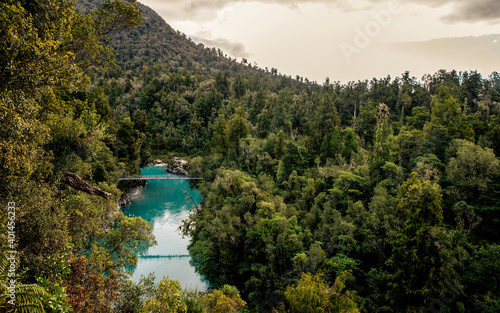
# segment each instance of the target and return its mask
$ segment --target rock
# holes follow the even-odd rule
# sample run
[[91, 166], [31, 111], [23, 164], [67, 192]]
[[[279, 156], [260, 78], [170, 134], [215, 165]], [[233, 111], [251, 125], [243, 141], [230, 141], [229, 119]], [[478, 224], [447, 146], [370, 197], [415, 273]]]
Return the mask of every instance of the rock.
[[213, 294], [213, 290], [214, 291], [212, 287], [208, 287], [207, 289], [203, 291], [199, 291], [198, 293], [201, 297], [202, 296], [210, 294]]
[[123, 185], [120, 186], [122, 190], [128, 190], [123, 193], [119, 201], [118, 200], [118, 205], [119, 205], [121, 209], [130, 204], [132, 200], [136, 199], [140, 196], [143, 189], [146, 184], [145, 180], [133, 180], [129, 181], [123, 181], [119, 182]]
[[128, 193], [124, 193], [118, 202], [118, 204], [120, 208], [124, 208], [125, 207], [131, 203], [131, 201], [130, 197]]
[[150, 166], [154, 166], [159, 167], [165, 166], [168, 164], [166, 163], [162, 160], [158, 159], [155, 159], [153, 163], [148, 165]]
[[141, 193], [143, 189], [142, 185], [134, 188], [129, 191], [129, 196], [130, 200], [134, 200], [140, 197]]
[[177, 175], [181, 175], [188, 176], [189, 174], [189, 170], [187, 167], [187, 161], [182, 159], [178, 157], [173, 157], [170, 161], [166, 163], [165, 167], [167, 172], [170, 172]]

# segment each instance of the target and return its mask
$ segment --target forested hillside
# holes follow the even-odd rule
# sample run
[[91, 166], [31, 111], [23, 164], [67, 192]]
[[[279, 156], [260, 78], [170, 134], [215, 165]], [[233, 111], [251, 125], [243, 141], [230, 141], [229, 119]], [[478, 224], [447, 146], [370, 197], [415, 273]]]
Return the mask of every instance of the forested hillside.
[[[22, 304], [37, 312], [119, 312], [271, 312], [273, 308], [281, 312], [498, 312], [500, 308], [499, 278], [500, 128], [500, 74], [483, 77], [476, 72], [440, 71], [417, 79], [410, 74], [341, 84], [327, 78], [321, 85], [298, 76], [292, 77], [226, 57], [222, 51], [197, 44], [170, 27], [152, 10], [133, 1], [80, 1], [77, 14], [70, 1], [60, 0], [44, 4], [10, 0], [0, 5], [0, 106], [0, 151], [2, 215], [2, 259], [0, 276], [4, 310], [21, 310]], [[127, 274], [137, 262], [136, 255], [155, 243], [150, 224], [139, 218], [125, 217], [115, 204], [127, 186], [118, 185], [118, 176], [136, 172], [154, 159], [177, 155], [188, 158], [191, 174], [205, 178], [192, 184], [204, 195], [202, 206], [193, 209], [181, 230], [193, 239], [189, 247], [194, 267], [218, 290], [206, 295], [181, 290], [177, 282], [167, 279], [155, 285], [151, 276], [134, 285]], [[112, 195], [112, 200], [88, 194], [63, 182], [69, 172]], [[9, 251], [16, 251], [17, 306], [10, 305]], [[14, 246], [9, 245], [10, 232], [15, 234]], [[142, 24], [137, 11], [142, 10]]]

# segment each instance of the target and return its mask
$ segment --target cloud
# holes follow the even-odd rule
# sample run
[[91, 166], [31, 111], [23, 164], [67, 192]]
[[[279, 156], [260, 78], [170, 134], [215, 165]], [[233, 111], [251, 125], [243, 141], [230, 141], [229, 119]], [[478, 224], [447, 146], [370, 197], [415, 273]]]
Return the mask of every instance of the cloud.
[[[187, 20], [204, 21], [210, 21], [217, 17], [220, 10], [232, 4], [250, 2], [259, 2], [269, 4], [277, 4], [284, 5], [291, 8], [297, 8], [299, 4], [310, 3], [318, 3], [332, 6], [344, 11], [354, 11], [370, 9], [374, 5], [391, 2], [391, 0], [281, 0], [142, 0], [142, 2], [155, 8], [163, 16], [169, 21], [183, 21]], [[420, 4], [435, 8], [450, 5], [453, 11], [441, 19], [447, 23], [452, 23], [465, 22], [472, 23], [481, 21], [493, 24], [500, 23], [500, 0], [495, 0], [398, 0], [394, 0], [402, 4]]]
[[[419, 0], [398, 0], [402, 4], [419, 4], [435, 8], [442, 7], [448, 5], [452, 8], [452, 12], [442, 17], [441, 20], [446, 23], [452, 23], [465, 22], [470, 23], [481, 22], [486, 22], [492, 24], [496, 24], [500, 23], [500, 0]], [[377, 3], [383, 3], [388, 1], [386, 0], [369, 0], [370, 2]]]
[[453, 6], [454, 9], [452, 13], [442, 18], [442, 20], [447, 23], [466, 22], [472, 23], [481, 21], [486, 22], [493, 24], [496, 24], [500, 22], [500, 1], [496, 0], [476, 0], [474, 1], [454, 1]]
[[245, 45], [239, 42], [235, 42], [224, 38], [213, 38], [210, 32], [203, 31], [196, 35], [190, 36], [195, 42], [204, 44], [206, 46], [211, 47], [215, 47], [219, 48], [230, 56], [237, 58], [248, 58], [249, 54], [246, 50]]

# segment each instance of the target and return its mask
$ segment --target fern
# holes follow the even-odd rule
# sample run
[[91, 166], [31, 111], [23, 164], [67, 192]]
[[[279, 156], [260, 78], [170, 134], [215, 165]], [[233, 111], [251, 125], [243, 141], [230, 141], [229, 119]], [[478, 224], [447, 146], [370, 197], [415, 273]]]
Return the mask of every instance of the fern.
[[46, 290], [37, 284], [16, 284], [15, 296], [16, 294], [15, 302], [15, 306], [10, 305], [8, 302], [10, 300], [9, 289], [9, 278], [7, 274], [8, 266], [7, 258], [6, 258], [5, 253], [0, 260], [0, 309], [6, 310], [9, 313], [36, 313], [45, 312], [42, 303], [42, 297], [49, 295]]

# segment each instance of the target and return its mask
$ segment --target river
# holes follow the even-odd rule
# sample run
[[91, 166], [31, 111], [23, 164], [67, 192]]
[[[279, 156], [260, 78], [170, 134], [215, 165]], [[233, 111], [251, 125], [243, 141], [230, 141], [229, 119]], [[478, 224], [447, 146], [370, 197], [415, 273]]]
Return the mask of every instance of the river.
[[[188, 207], [192, 207], [192, 203], [186, 202], [186, 190], [198, 205], [202, 199], [201, 194], [196, 190], [189, 189], [189, 183], [185, 180], [149, 180], [140, 197], [124, 208], [124, 215], [130, 215], [139, 216], [151, 223], [154, 228], [153, 232], [159, 245], [147, 249], [146, 254], [153, 257], [146, 258], [139, 256], [137, 266], [131, 279], [137, 283], [142, 275], [155, 274], [157, 283], [164, 276], [168, 276], [172, 279], [177, 279], [181, 284], [183, 288], [189, 287], [194, 289], [205, 290], [208, 285], [195, 271], [189, 263], [190, 258], [187, 248], [190, 238], [183, 238], [178, 230], [183, 220], [187, 218], [189, 213]], [[168, 175], [164, 167], [147, 167], [141, 169], [142, 175]], [[180, 176], [170, 174], [171, 178]]]

